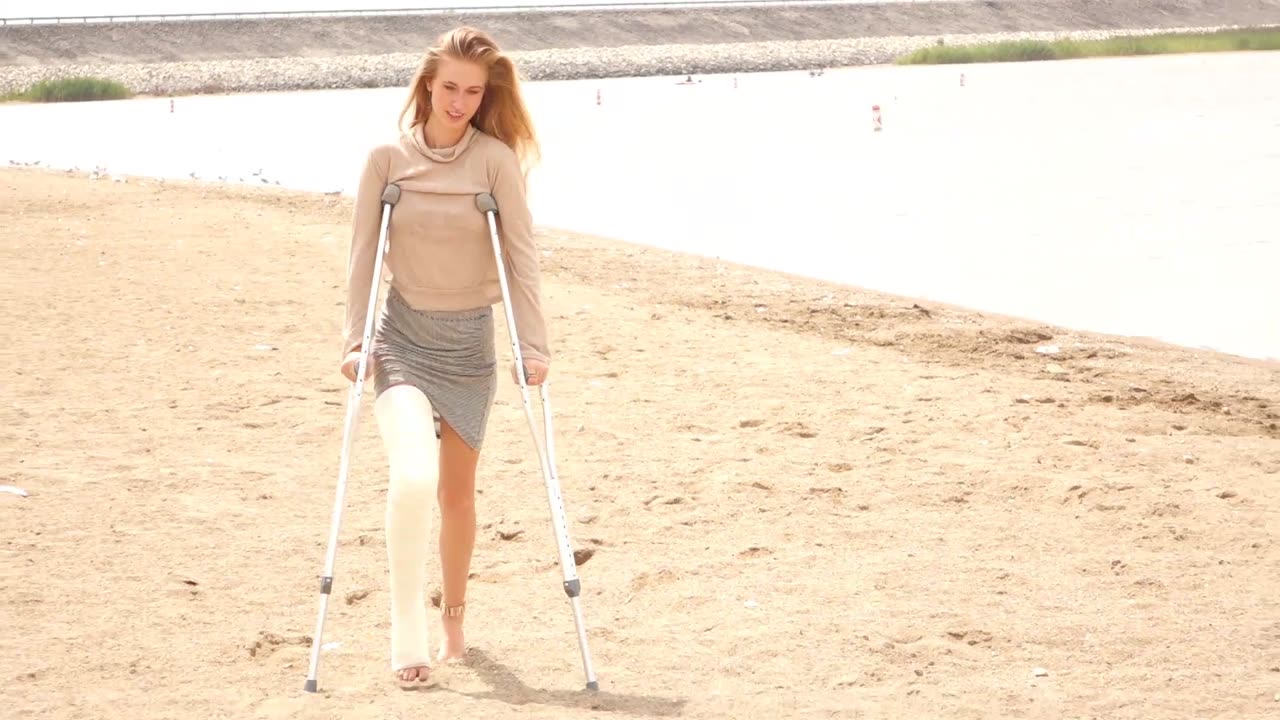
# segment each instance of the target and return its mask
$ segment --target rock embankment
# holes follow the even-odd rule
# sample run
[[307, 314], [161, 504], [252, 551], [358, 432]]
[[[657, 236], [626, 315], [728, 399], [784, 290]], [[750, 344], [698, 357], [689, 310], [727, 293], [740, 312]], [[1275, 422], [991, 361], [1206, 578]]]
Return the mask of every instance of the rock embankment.
[[1280, 25], [1280, 0], [1238, 0], [1229, 4], [1208, 0], [1122, 0], [1102, 4], [1086, 0], [992, 0], [984, 2], [893, 2], [688, 10], [562, 11], [524, 13], [126, 23], [88, 25], [0, 26], [0, 93], [19, 91], [41, 80], [85, 74], [116, 80], [138, 93], [155, 95], [402, 86], [410, 80], [424, 46], [445, 28], [466, 22], [489, 30], [515, 56], [528, 80], [542, 80], [794, 70], [884, 63], [922, 46], [1025, 38], [1096, 37], [1210, 27]]
[[486, 29], [509, 51], [823, 40], [998, 33], [1280, 24], [1280, 0], [966, 0], [816, 0], [806, 5], [779, 4], [745, 7], [655, 8], [619, 10], [557, 10], [502, 12], [447, 12], [378, 16], [349, 16], [43, 25], [0, 25], [0, 65], [36, 65], [146, 63], [265, 58], [328, 58], [419, 52], [442, 31], [465, 23]]
[[[941, 41], [951, 43], [1020, 39], [1101, 38], [1121, 32], [1081, 31], [1077, 32], [995, 33], [961, 36], [931, 36], [867, 38], [792, 42], [773, 42], [517, 51], [512, 52], [527, 80], [544, 80], [797, 70], [885, 63], [900, 55]], [[88, 74], [121, 82], [138, 94], [163, 95], [405, 86], [409, 82], [421, 57], [416, 52], [317, 58], [265, 58], [161, 63], [0, 67], [0, 93], [20, 90], [39, 80]], [[1148, 29], [1123, 34], [1162, 32]]]

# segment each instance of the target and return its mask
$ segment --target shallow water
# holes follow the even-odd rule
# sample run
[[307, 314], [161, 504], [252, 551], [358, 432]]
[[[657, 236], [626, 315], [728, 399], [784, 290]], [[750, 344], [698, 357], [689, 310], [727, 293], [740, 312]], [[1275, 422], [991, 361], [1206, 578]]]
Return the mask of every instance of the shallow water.
[[[540, 224], [703, 254], [861, 286], [1102, 332], [1139, 335], [1255, 357], [1280, 358], [1280, 83], [1280, 52], [970, 66], [855, 68], [811, 77], [805, 72], [703, 77], [693, 86], [662, 78], [533, 83], [527, 93], [544, 139], [545, 160], [532, 179], [533, 209]], [[135, 174], [270, 182], [319, 192], [351, 189], [366, 149], [393, 129], [404, 91], [379, 89], [178, 98], [171, 113], [168, 98], [69, 105], [0, 107], [0, 159]], [[883, 131], [873, 131], [871, 105], [880, 105]]]

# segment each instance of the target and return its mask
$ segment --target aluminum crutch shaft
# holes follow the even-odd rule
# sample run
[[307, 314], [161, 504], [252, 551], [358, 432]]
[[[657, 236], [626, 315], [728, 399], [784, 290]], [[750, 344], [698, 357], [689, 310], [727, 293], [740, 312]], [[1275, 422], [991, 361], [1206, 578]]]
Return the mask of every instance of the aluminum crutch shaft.
[[388, 243], [388, 230], [392, 210], [400, 197], [400, 187], [389, 183], [382, 194], [382, 213], [378, 245], [376, 250], [360, 355], [355, 381], [348, 394], [343, 443], [340, 458], [339, 477], [332, 513], [328, 545], [320, 587], [319, 606], [311, 649], [308, 674], [304, 687], [305, 692], [316, 693], [318, 686], [318, 669], [324, 626], [332, 584], [340, 528], [353, 443], [357, 428], [368, 362], [370, 358], [383, 260]]
[[581, 584], [578, 576], [554, 459], [553, 429], [548, 386], [545, 380], [540, 386], [544, 420], [545, 452], [538, 436], [528, 388], [523, 359], [497, 225], [498, 206], [491, 193], [480, 193], [476, 195], [476, 208], [486, 216], [493, 250], [497, 265], [508, 331], [525, 413], [541, 466], [563, 577], [563, 586], [573, 611], [587, 690], [598, 690], [598, 683], [593, 667], [581, 604]]

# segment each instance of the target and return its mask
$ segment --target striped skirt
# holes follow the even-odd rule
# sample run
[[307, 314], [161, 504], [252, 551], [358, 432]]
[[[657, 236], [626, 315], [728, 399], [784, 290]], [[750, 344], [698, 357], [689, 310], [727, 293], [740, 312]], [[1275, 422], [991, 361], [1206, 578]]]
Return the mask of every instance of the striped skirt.
[[376, 396], [395, 385], [408, 384], [421, 390], [432, 404], [437, 439], [440, 435], [441, 419], [448, 423], [471, 448], [479, 449], [483, 443], [489, 415], [496, 393], [497, 382], [493, 310], [487, 307], [458, 311], [417, 310], [392, 288], [383, 309], [373, 345], [373, 377]]

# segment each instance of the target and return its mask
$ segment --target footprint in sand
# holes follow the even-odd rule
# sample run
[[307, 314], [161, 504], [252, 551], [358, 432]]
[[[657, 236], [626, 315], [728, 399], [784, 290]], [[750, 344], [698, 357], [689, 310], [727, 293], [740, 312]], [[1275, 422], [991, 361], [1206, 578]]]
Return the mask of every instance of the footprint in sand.
[[644, 506], [659, 505], [679, 505], [687, 502], [683, 496], [675, 495], [668, 496], [660, 495], [652, 495], [643, 502]]
[[838, 497], [844, 494], [844, 489], [837, 486], [833, 486], [829, 487], [810, 487], [808, 492], [813, 495], [824, 495], [834, 497]]
[[781, 424], [777, 426], [780, 431], [802, 438], [809, 439], [817, 437], [817, 432], [808, 427], [804, 422], [790, 421]]
[[630, 583], [630, 589], [632, 593], [636, 593], [653, 588], [671, 584], [679, 580], [679, 575], [675, 571], [664, 568], [653, 572], [643, 572], [633, 578]]
[[250, 657], [257, 658], [264, 658], [269, 656], [278, 649], [285, 646], [309, 646], [313, 640], [310, 636], [302, 635], [293, 635], [285, 636], [269, 631], [259, 631], [259, 637], [247, 645], [247, 650]]
[[946, 632], [946, 636], [954, 640], [961, 641], [968, 645], [973, 646], [992, 642], [993, 637], [991, 633], [983, 630], [954, 630]]

